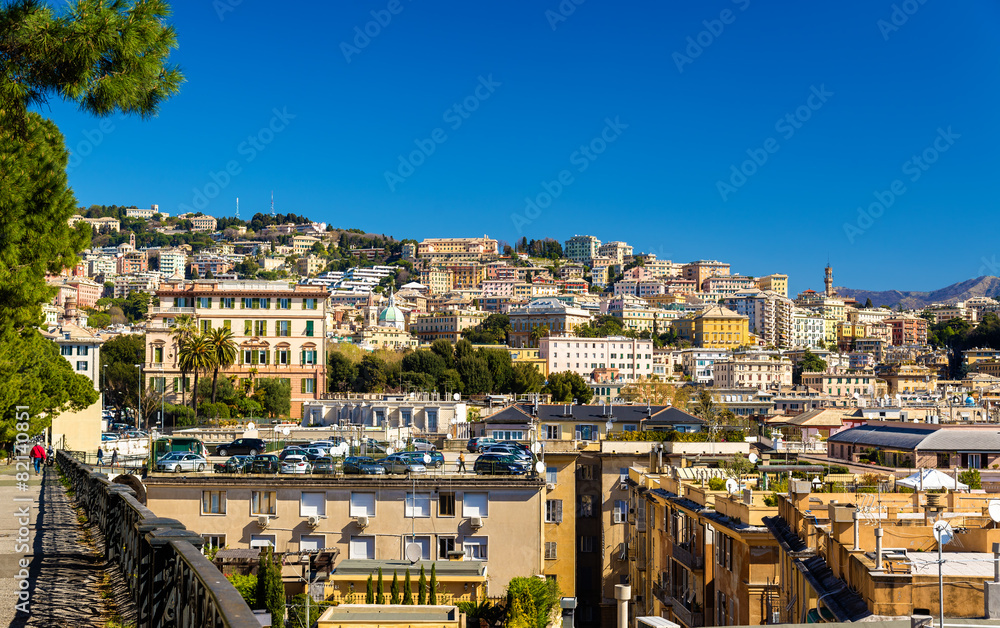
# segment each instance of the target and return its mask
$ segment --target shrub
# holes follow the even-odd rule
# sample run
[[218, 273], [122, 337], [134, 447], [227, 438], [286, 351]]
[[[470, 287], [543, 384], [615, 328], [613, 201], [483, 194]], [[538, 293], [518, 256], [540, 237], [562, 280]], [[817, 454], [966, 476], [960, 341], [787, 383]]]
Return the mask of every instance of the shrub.
[[229, 407], [225, 404], [221, 402], [213, 403], [201, 403], [198, 408], [203, 417], [215, 419], [215, 418], [228, 419], [230, 418], [230, 414]]
[[778, 507], [778, 498], [775, 493], [771, 493], [763, 496], [763, 502], [765, 506], [770, 507]]
[[252, 575], [232, 574], [226, 576], [250, 607], [253, 608], [256, 604], [257, 575]]
[[549, 616], [555, 606], [559, 604], [560, 591], [555, 580], [544, 580], [533, 577], [514, 577], [508, 585], [507, 596], [508, 617], [506, 625], [511, 626], [515, 625], [515, 619], [521, 625], [531, 628], [547, 628]]
[[959, 474], [959, 482], [969, 485], [969, 489], [981, 489], [982, 487], [981, 475], [978, 469], [970, 469]]
[[720, 490], [725, 490], [726, 480], [720, 477], [711, 477], [708, 482], [708, 489], [717, 491]]

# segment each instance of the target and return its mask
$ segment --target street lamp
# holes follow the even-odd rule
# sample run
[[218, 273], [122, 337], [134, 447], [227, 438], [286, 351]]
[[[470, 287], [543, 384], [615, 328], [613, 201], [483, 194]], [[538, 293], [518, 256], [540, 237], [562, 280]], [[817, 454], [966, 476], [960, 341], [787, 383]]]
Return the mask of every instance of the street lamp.
[[139, 386], [137, 394], [137, 398], [138, 414], [136, 426], [135, 425], [136, 429], [139, 429], [139, 425], [141, 421], [141, 395], [143, 386], [142, 373], [142, 364], [135, 364], [134, 366], [139, 369], [138, 373], [139, 377]]
[[159, 369], [161, 374], [160, 383], [160, 388], [159, 392], [161, 396], [160, 428], [161, 435], [163, 434], [165, 426], [165, 414], [164, 410], [165, 396], [165, 377], [162, 362]]

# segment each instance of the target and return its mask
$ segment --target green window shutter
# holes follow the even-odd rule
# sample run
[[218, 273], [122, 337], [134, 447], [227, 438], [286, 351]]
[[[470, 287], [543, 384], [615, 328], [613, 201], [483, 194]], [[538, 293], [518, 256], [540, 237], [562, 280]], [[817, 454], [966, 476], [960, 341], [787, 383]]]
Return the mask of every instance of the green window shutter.
[[231, 320], [224, 320], [223, 323], [223, 328], [231, 330]]
[[266, 321], [261, 321], [261, 336], [266, 336], [267, 334], [267, 321], [265, 320]]
[[301, 349], [300, 354], [300, 365], [304, 365], [305, 363], [305, 351]]
[[244, 321], [245, 325], [244, 326], [244, 335], [247, 336], [251, 336], [252, 334], [252, 321], [248, 320]]
[[251, 353], [251, 365], [257, 365], [258, 363], [258, 354], [257, 350], [252, 350]]
[[306, 326], [305, 335], [310, 337], [313, 336], [314, 322], [315, 321], [306, 321]]
[[304, 378], [300, 380], [301, 388], [301, 392], [304, 393], [306, 392], [306, 379]]
[[207, 302], [207, 308], [210, 309], [213, 307], [213, 301], [212, 297], [208, 297]]
[[173, 389], [175, 392], [179, 390], [179, 378], [174, 376], [173, 381]]

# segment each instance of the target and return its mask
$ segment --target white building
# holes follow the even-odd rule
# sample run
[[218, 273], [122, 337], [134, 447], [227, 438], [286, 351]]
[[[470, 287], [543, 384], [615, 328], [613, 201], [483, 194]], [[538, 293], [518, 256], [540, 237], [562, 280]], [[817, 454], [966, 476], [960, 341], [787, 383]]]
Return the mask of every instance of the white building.
[[571, 371], [578, 374], [588, 381], [593, 381], [595, 370], [617, 369], [616, 378], [630, 381], [650, 377], [653, 373], [653, 343], [647, 339], [634, 339], [620, 336], [603, 338], [581, 338], [566, 335], [541, 338], [539, 342], [539, 357], [546, 359], [549, 373]]
[[593, 259], [599, 256], [601, 241], [594, 236], [582, 235], [576, 235], [566, 241], [565, 246], [565, 256], [572, 261], [590, 266]]
[[826, 319], [812, 311], [796, 307], [793, 312], [793, 318], [792, 347], [819, 347], [825, 342], [826, 334]]
[[714, 361], [714, 386], [720, 388], [742, 388], [749, 387], [761, 389], [769, 389], [792, 385], [792, 363], [790, 359], [783, 357], [776, 353], [752, 352], [735, 353], [729, 360]]
[[794, 304], [790, 299], [772, 291], [752, 289], [738, 291], [724, 300], [724, 306], [748, 318], [749, 331], [763, 340], [766, 344], [780, 348], [792, 346], [793, 340], [793, 316]]
[[731, 351], [724, 349], [698, 348], [681, 349], [681, 361], [685, 375], [690, 376], [693, 383], [708, 384], [714, 380], [714, 368], [715, 362], [731, 358]]
[[[71, 449], [80, 451], [95, 452], [100, 445], [103, 396], [99, 395], [97, 401], [89, 407], [79, 411], [65, 411], [53, 418], [50, 430], [50, 442], [56, 449]], [[100, 349], [104, 339], [75, 324], [66, 323], [42, 334], [59, 346], [60, 353], [69, 363], [76, 374], [87, 376], [91, 381], [95, 390], [100, 391]], [[76, 308], [72, 306], [67, 309], [67, 316], [76, 319]]]

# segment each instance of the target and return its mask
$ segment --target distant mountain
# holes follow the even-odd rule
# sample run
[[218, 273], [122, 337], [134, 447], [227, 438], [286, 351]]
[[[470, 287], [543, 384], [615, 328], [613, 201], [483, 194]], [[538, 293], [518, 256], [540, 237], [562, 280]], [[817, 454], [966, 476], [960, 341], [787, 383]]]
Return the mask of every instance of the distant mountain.
[[842, 287], [835, 287], [836, 292], [840, 295], [853, 298], [862, 305], [870, 298], [874, 306], [890, 306], [894, 307], [901, 304], [904, 309], [919, 309], [934, 303], [943, 303], [952, 304], [973, 297], [983, 296], [994, 297], [1000, 296], [1000, 277], [992, 276], [983, 276], [978, 278], [956, 283], [937, 290], [928, 292], [891, 290], [885, 291], [872, 291]]

